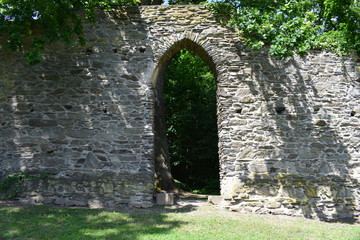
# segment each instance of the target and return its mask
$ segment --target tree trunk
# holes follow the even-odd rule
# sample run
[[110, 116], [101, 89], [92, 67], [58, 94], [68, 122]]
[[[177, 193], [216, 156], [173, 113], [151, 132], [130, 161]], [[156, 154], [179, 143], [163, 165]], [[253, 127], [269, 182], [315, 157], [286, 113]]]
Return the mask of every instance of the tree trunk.
[[160, 79], [155, 90], [155, 103], [154, 124], [155, 138], [154, 142], [155, 146], [154, 151], [154, 157], [155, 171], [156, 175], [155, 177], [157, 185], [161, 190], [170, 191], [175, 191], [176, 189], [173, 178], [171, 172], [171, 168], [169, 156], [168, 145], [166, 133], [166, 128], [165, 111], [163, 91], [163, 84], [158, 84], [162, 82]]

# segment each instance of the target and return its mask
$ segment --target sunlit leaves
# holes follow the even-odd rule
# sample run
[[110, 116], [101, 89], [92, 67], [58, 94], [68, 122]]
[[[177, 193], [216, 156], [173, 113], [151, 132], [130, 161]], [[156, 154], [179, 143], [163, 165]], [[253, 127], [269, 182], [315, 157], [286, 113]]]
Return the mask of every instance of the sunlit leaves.
[[285, 57], [293, 56], [294, 53], [302, 55], [311, 49], [329, 49], [334, 51], [339, 54], [346, 54], [353, 52], [360, 54], [360, 4], [358, 0], [271, 0], [267, 1], [263, 0], [244, 0], [240, 1], [230, 0], [224, 0], [223, 2], [213, 3], [208, 6], [220, 16], [228, 15], [230, 17], [226, 23], [230, 26], [237, 28], [246, 45], [254, 49], [258, 49], [266, 45], [270, 47], [270, 54], [284, 58]]

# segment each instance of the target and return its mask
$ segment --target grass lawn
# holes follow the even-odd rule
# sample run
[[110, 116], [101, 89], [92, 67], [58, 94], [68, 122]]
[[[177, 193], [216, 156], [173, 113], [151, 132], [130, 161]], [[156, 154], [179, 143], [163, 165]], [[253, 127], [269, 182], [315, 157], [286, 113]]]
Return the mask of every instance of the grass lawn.
[[159, 240], [164, 239], [168, 240], [189, 239], [199, 240], [208, 239], [221, 240], [242, 239], [268, 239], [277, 240], [286, 239], [307, 240], [311, 239], [342, 240], [348, 239], [360, 240], [360, 225], [329, 223], [306, 219], [274, 216], [264, 216], [236, 213], [218, 209], [205, 204], [204, 206], [188, 206], [181, 208], [156, 207], [151, 209], [126, 210], [122, 212], [116, 212], [103, 210], [72, 208], [65, 208], [46, 206], [12, 205], [0, 207], [0, 239], [50, 239], [55, 240], [59, 239], [74, 240], [79, 239], [84, 240], [101, 239]]

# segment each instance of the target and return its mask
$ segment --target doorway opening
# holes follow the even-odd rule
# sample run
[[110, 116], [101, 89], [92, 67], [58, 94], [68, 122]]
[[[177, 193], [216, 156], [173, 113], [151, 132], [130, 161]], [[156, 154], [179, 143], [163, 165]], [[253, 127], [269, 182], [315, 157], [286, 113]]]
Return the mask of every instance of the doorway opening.
[[171, 173], [177, 187], [184, 191], [199, 194], [219, 194], [220, 190], [219, 171], [218, 140], [217, 130], [216, 83], [216, 79], [208, 65], [196, 54], [186, 49], [182, 49], [173, 56], [164, 72], [163, 89], [163, 94], [165, 113], [165, 128], [168, 147], [169, 162], [171, 167]]

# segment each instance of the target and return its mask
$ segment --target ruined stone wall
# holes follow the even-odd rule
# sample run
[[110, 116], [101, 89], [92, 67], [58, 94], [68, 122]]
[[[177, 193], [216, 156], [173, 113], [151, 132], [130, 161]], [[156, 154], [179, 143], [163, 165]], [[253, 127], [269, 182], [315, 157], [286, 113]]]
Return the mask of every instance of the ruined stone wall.
[[359, 65], [348, 59], [341, 59], [332, 53], [324, 52], [314, 52], [305, 57], [292, 60], [280, 61], [270, 58], [266, 52], [241, 52], [239, 56], [245, 66], [244, 71], [236, 72], [237, 78], [224, 84], [225, 94], [219, 96], [219, 101], [224, 104], [225, 111], [220, 117], [225, 116], [221, 122], [226, 131], [220, 132], [220, 142], [223, 146], [222, 169], [222, 193], [225, 199], [223, 204], [237, 211], [295, 215], [325, 219], [349, 218], [354, 221], [359, 212], [360, 128], [360, 102]]
[[154, 149], [158, 149], [156, 116], [161, 102], [163, 74], [172, 56], [184, 47], [201, 56], [213, 70], [217, 78], [219, 147], [222, 205], [237, 211], [298, 215], [328, 219], [348, 217], [354, 219], [359, 212], [360, 143], [360, 102], [359, 63], [354, 59], [342, 59], [329, 52], [314, 52], [305, 57], [281, 61], [269, 57], [266, 51], [252, 51], [244, 47], [235, 32], [218, 24], [208, 10], [200, 6], [146, 6], [102, 14], [96, 26], [86, 26], [88, 47], [53, 45], [46, 50], [44, 62], [36, 66], [26, 66], [20, 55], [0, 50], [0, 178], [8, 173], [22, 170], [50, 173], [52, 177], [45, 181], [33, 181], [25, 198], [34, 201], [51, 202], [64, 205], [86, 205], [116, 207], [124, 204], [141, 207], [151, 207], [154, 183]]
[[103, 14], [99, 16], [99, 24], [86, 26], [87, 47], [55, 45], [46, 49], [43, 63], [35, 66], [26, 66], [22, 57], [6, 51], [1, 51], [0, 58], [1, 87], [0, 120], [1, 124], [0, 135], [0, 171], [2, 176], [7, 173], [25, 170], [34, 174], [41, 172], [50, 174], [50, 179], [43, 181], [31, 181], [25, 198], [31, 201], [35, 201], [65, 205], [81, 205], [99, 207], [115, 207], [126, 205], [141, 207], [151, 207], [153, 199], [153, 163], [152, 159], [153, 137], [152, 127], [153, 103], [152, 83], [147, 76], [151, 76], [153, 68], [153, 54], [150, 48], [145, 49], [148, 31], [144, 22], [135, 13], [132, 18], [121, 19]]

